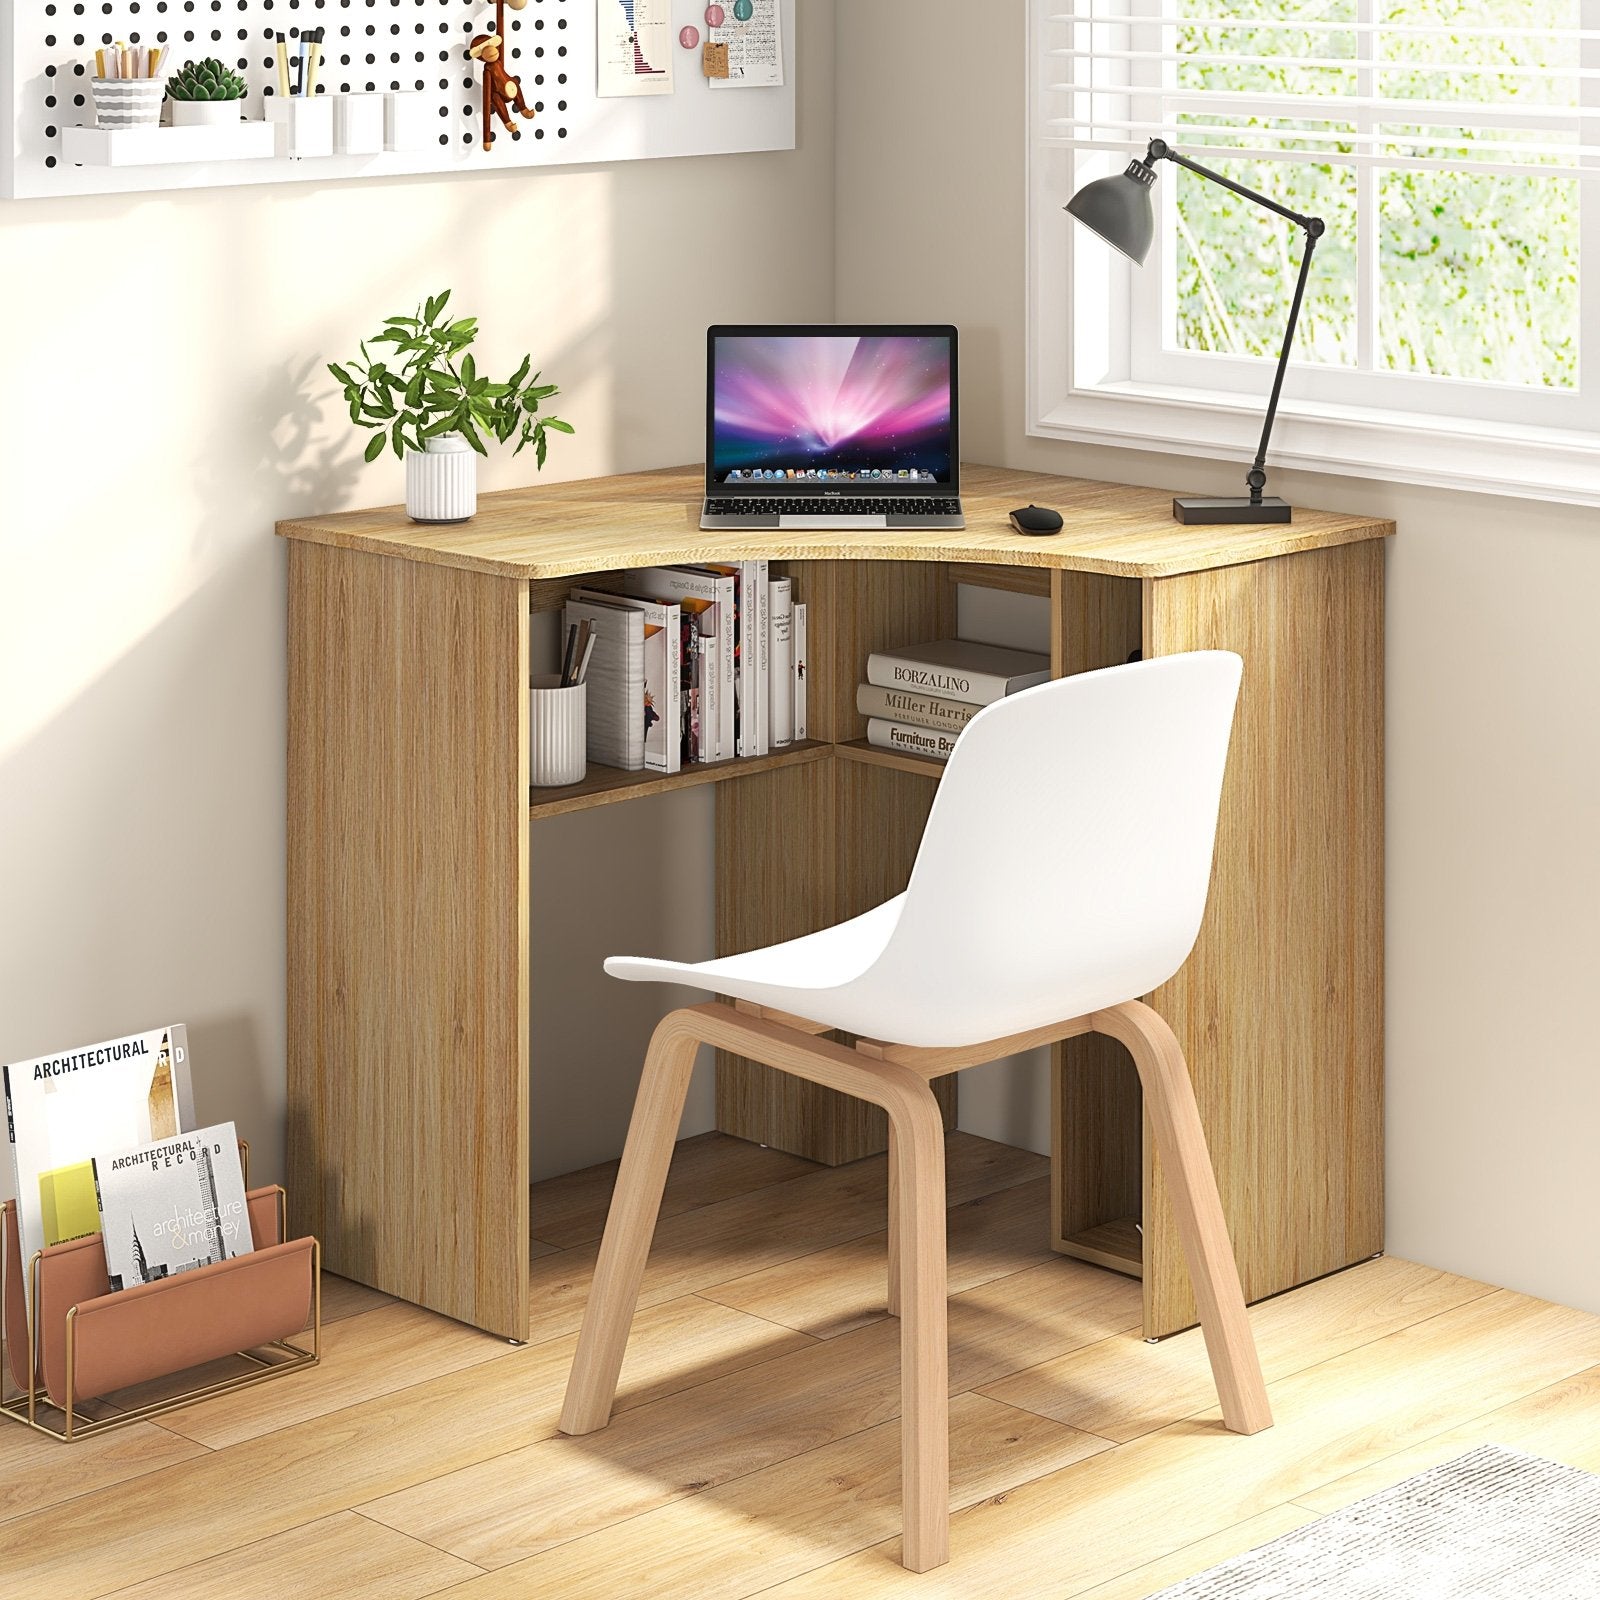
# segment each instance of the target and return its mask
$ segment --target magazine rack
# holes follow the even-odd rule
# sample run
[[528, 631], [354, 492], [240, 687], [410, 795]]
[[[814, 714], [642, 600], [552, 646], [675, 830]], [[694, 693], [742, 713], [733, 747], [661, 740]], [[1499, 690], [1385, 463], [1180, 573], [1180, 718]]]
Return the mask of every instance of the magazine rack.
[[[70, 1442], [319, 1362], [321, 1328], [320, 1245], [314, 1237], [286, 1240], [286, 1192], [273, 1185], [246, 1194], [255, 1250], [180, 1275], [112, 1292], [99, 1233], [36, 1251], [28, 1265], [33, 1295], [25, 1294], [16, 1203], [5, 1201], [0, 1239], [0, 1317], [10, 1358], [0, 1376], [0, 1411], [53, 1437]], [[80, 1411], [84, 1403], [229, 1357], [243, 1359], [246, 1369], [138, 1404], [87, 1420]], [[310, 1332], [309, 1348], [296, 1339]]]

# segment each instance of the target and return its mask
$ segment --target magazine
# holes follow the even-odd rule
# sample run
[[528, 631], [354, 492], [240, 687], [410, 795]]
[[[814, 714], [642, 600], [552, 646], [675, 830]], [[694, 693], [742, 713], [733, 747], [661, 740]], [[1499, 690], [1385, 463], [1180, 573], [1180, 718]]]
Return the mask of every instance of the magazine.
[[169, 1137], [194, 1124], [189, 1055], [184, 1024], [178, 1024], [5, 1066], [4, 1071], [8, 1137], [13, 1160], [22, 1260], [28, 1261], [37, 1250], [101, 1229], [91, 1159], [97, 1151], [120, 1149]]
[[235, 1127], [229, 1122], [125, 1150], [96, 1154], [92, 1161], [100, 1224], [111, 1289], [117, 1290], [155, 1281], [247, 1253], [254, 1248]]

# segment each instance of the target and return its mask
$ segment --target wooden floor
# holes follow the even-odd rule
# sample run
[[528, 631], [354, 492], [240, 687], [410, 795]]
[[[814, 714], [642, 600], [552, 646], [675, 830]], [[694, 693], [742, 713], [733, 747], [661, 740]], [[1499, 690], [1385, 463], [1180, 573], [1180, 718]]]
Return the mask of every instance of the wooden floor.
[[961, 1134], [950, 1139], [953, 1561], [920, 1578], [898, 1567], [897, 1326], [884, 1316], [884, 1159], [829, 1170], [713, 1134], [680, 1145], [611, 1428], [578, 1441], [557, 1435], [556, 1420], [612, 1175], [609, 1166], [551, 1181], [534, 1190], [534, 1321], [523, 1349], [355, 1287], [331, 1284], [322, 1367], [67, 1448], [0, 1421], [0, 1595], [231, 1600], [620, 1597], [1005, 1596], [1131, 1600], [1487, 1440], [1600, 1472], [1600, 1319], [1393, 1258], [1373, 1261], [1251, 1310], [1278, 1425], [1248, 1439], [1222, 1431], [1197, 1333], [1146, 1346], [1139, 1336], [1139, 1288], [1129, 1280], [1048, 1251], [1045, 1160]]

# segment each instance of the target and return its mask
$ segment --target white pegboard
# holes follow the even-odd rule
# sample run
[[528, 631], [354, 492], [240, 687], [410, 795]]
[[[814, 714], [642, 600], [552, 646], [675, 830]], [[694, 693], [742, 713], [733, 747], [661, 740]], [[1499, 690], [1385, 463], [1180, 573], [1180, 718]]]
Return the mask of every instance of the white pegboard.
[[[5, 196], [18, 198], [482, 170], [794, 148], [795, 140], [795, 14], [800, 0], [781, 5], [785, 80], [780, 87], [712, 91], [700, 72], [699, 51], [674, 48], [674, 92], [668, 95], [601, 99], [596, 94], [596, 0], [529, 0], [525, 10], [505, 13], [512, 65], [536, 114], [514, 137], [500, 130], [492, 152], [480, 148], [480, 82], [465, 52], [471, 36], [493, 21], [493, 5], [449, 0], [0, 0], [0, 81], [9, 87], [0, 182]], [[123, 168], [76, 166], [62, 158], [61, 128], [95, 120], [89, 80], [95, 48], [116, 40], [172, 48], [178, 61], [215, 56], [244, 75], [251, 88], [246, 115], [261, 117], [263, 96], [276, 91], [275, 33], [290, 38], [319, 25], [325, 27], [321, 91], [415, 90], [426, 96], [438, 141], [417, 152]], [[674, 0], [673, 35], [687, 22], [705, 30], [701, 0]]]

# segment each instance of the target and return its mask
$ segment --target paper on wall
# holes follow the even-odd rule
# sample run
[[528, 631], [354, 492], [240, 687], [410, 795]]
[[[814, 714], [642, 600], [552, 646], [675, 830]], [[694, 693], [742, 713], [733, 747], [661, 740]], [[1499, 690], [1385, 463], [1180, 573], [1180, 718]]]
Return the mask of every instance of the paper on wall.
[[671, 0], [595, 0], [597, 77], [597, 96], [602, 97], [665, 95], [673, 92], [673, 47]]
[[709, 37], [729, 47], [728, 76], [708, 80], [712, 89], [782, 86], [784, 82], [782, 52], [781, 0], [752, 0], [752, 13], [747, 20], [737, 21], [731, 1], [724, 6], [726, 21], [721, 25], [709, 30]]

